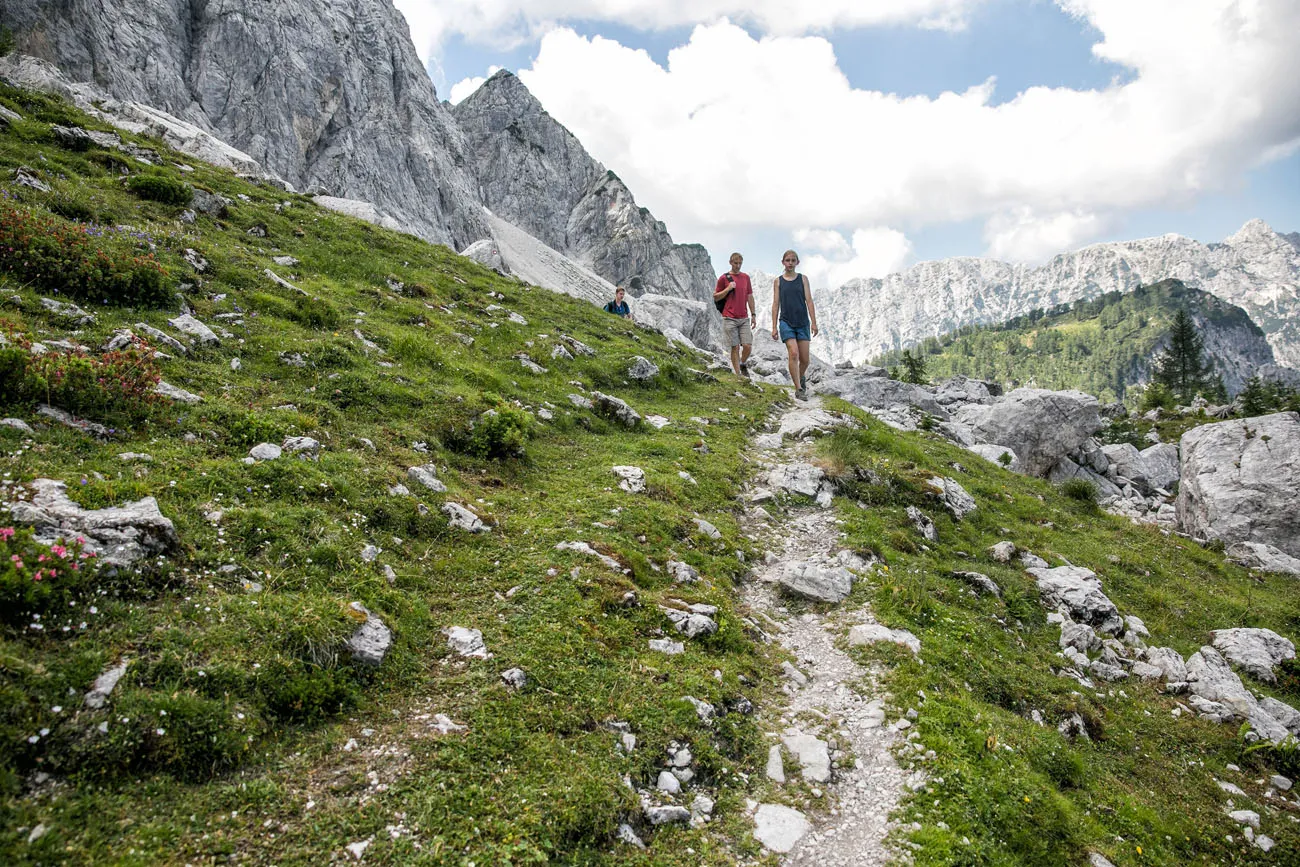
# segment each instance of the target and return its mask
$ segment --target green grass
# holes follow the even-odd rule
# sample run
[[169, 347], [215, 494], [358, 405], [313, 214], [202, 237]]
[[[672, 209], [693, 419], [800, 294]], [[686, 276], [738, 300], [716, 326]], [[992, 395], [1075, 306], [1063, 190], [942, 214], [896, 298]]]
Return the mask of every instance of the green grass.
[[[1041, 482], [1012, 474], [933, 437], [899, 434], [868, 418], [863, 431], [839, 433], [821, 445], [826, 459], [836, 468], [873, 470], [880, 483], [851, 482], [844, 489], [867, 507], [841, 506], [849, 546], [875, 551], [884, 561], [861, 598], [884, 624], [912, 630], [923, 642], [922, 663], [894, 647], [854, 651], [888, 664], [887, 682], [898, 711], [917, 706], [919, 741], [938, 756], [923, 763], [930, 783], [907, 802], [903, 819], [920, 823], [922, 830], [902, 836], [917, 844], [916, 864], [1084, 864], [1089, 851], [1102, 852], [1116, 864], [1287, 863], [1300, 849], [1295, 807], [1280, 808], [1262, 798], [1267, 758], [1246, 752], [1235, 727], [1170, 716], [1178, 701], [1154, 686], [1130, 681], [1088, 689], [1053, 673], [1059, 628], [1048, 624], [1032, 578], [1016, 566], [996, 563], [986, 549], [1006, 539], [1057, 564], [1063, 559], [1095, 570], [1122, 613], [1140, 616], [1153, 634], [1148, 643], [1173, 647], [1186, 657], [1208, 641], [1210, 629], [1260, 625], [1294, 637], [1300, 630], [1300, 600], [1292, 578], [1251, 575], [1192, 542], [1103, 514]], [[1235, 806], [1258, 810], [1278, 847], [1267, 855], [1248, 845], [1223, 808], [1227, 800], [1213, 779], [1234, 781], [1252, 796]], [[978, 510], [961, 523], [953, 521], [921, 483], [933, 473], [953, 476], [978, 500]], [[901, 512], [909, 503], [924, 509], [938, 524], [939, 542], [923, 546]], [[1003, 588], [1003, 600], [975, 596], [953, 571], [984, 572]], [[1084, 719], [1092, 740], [1069, 742], [1055, 727], [1076, 712]], [[1294, 705], [1300, 700], [1300, 680], [1284, 678], [1278, 687], [1250, 685]], [[1033, 710], [1045, 717], [1045, 728], [1030, 721]], [[1243, 766], [1243, 775], [1224, 770], [1229, 762]]]

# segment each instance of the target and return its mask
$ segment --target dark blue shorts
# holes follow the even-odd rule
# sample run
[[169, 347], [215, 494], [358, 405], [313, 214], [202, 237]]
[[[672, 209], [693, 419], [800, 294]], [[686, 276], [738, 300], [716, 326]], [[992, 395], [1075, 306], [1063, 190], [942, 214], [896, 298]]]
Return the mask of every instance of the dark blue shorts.
[[793, 339], [800, 341], [811, 341], [810, 325], [806, 325], [798, 327], [788, 325], [784, 320], [779, 321], [779, 332], [781, 341], [784, 342]]

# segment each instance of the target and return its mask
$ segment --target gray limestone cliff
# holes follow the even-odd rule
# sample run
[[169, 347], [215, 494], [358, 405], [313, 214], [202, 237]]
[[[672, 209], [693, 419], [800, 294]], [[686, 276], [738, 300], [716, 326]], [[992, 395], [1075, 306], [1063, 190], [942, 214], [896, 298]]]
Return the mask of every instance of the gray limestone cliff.
[[451, 110], [470, 147], [470, 163], [483, 202], [495, 215], [510, 222], [609, 281], [626, 286], [632, 295], [647, 293], [708, 300], [715, 276], [707, 251], [699, 245], [675, 244], [663, 223], [638, 205], [622, 181], [588, 154], [576, 137], [554, 119], [516, 76], [504, 70], [495, 74], [470, 96]]
[[115, 98], [146, 103], [216, 135], [301, 190], [367, 201], [412, 233], [459, 248], [491, 234], [472, 180], [464, 169], [465, 141], [445, 106], [441, 104], [413, 46], [406, 22], [389, 0], [281, 0], [275, 3], [251, 3], [246, 0], [79, 0], [0, 0], [0, 19], [16, 34], [16, 51], [53, 62], [70, 80], [90, 82]]
[[1172, 277], [1242, 308], [1264, 332], [1279, 364], [1300, 368], [1300, 243], [1292, 236], [1281, 236], [1260, 220], [1253, 220], [1222, 243], [1205, 244], [1173, 234], [1134, 241], [1100, 244], [1057, 256], [1043, 266], [1014, 265], [990, 259], [956, 258], [921, 263], [908, 270], [879, 279], [852, 280], [837, 289], [817, 291], [815, 298], [829, 358], [861, 360], [957, 329], [960, 325], [999, 323], [1031, 311], [1117, 291], [1125, 292]]

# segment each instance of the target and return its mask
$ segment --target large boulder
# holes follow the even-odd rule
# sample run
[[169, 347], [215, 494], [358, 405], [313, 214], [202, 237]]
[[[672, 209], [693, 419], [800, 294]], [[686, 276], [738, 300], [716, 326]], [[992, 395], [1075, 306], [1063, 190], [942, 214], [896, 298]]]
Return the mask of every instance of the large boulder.
[[1012, 449], [1020, 460], [1022, 473], [1044, 477], [1059, 460], [1083, 446], [1103, 425], [1099, 412], [1099, 402], [1093, 397], [1077, 391], [1050, 391], [1041, 389], [1021, 388], [1013, 391], [1002, 400], [987, 406], [972, 404], [964, 406], [957, 414], [957, 421], [967, 425], [978, 442], [995, 443]]
[[949, 419], [949, 413], [929, 390], [920, 386], [875, 375], [869, 367], [841, 372], [837, 376], [828, 379], [819, 386], [818, 391], [838, 396], [858, 406], [869, 409], [887, 409], [899, 406], [914, 407], [945, 421]]
[[34, 479], [29, 486], [32, 492], [31, 500], [10, 502], [11, 519], [16, 523], [32, 526], [38, 540], [46, 544], [80, 537], [85, 539], [85, 550], [94, 553], [102, 564], [112, 567], [127, 566], [147, 556], [165, 553], [179, 545], [179, 540], [172, 521], [162, 514], [155, 498], [149, 497], [117, 507], [85, 509], [67, 497], [65, 482], [48, 479]]
[[1195, 537], [1218, 539], [1229, 544], [1248, 541], [1267, 543], [1294, 557], [1300, 557], [1300, 511], [1295, 508], [1296, 491], [1300, 489], [1300, 415], [1292, 411], [1247, 419], [1227, 421], [1194, 428], [1183, 435], [1180, 444], [1182, 476], [1176, 506], [1179, 529]]
[[1075, 622], [1089, 625], [1097, 631], [1117, 636], [1123, 633], [1124, 624], [1116, 606], [1103, 592], [1101, 582], [1093, 572], [1084, 568], [1068, 565], [1054, 568], [1034, 567], [1027, 570], [1036, 580], [1040, 594], [1045, 605], [1066, 615]]
[[1171, 443], [1158, 443], [1141, 451], [1140, 455], [1148, 483], [1154, 489], [1172, 490], [1172, 486], [1180, 480], [1180, 463], [1178, 445]]
[[714, 349], [722, 346], [721, 320], [714, 308], [702, 301], [648, 293], [639, 296], [629, 302], [633, 322], [663, 331], [674, 330], [684, 335], [695, 345], [703, 349]]
[[1280, 663], [1296, 658], [1294, 642], [1267, 628], [1234, 628], [1212, 631], [1213, 647], [1221, 652], [1225, 658], [1256, 678], [1270, 683], [1276, 681], [1274, 670]]
[[1264, 708], [1246, 688], [1224, 657], [1214, 647], [1204, 646], [1187, 661], [1187, 675], [1190, 692], [1193, 696], [1221, 705], [1235, 717], [1249, 721], [1254, 731], [1260, 736], [1274, 742], [1280, 742], [1288, 736], [1289, 732], [1270, 710]]

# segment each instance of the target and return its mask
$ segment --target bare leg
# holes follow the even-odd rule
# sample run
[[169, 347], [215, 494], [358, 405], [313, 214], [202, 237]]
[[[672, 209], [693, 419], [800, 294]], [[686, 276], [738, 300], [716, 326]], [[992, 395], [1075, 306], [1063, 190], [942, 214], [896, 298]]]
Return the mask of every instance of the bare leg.
[[733, 345], [730, 349], [731, 364], [736, 375], [740, 375], [740, 370], [739, 366], [741, 362], [739, 347]]
[[752, 344], [743, 344], [740, 349], [740, 362], [743, 364], [747, 363], [752, 351]]
[[810, 341], [799, 340], [798, 342], [798, 349], [800, 372], [800, 379], [796, 381], [796, 385], [802, 382], [802, 378], [806, 373], [810, 365]]
[[800, 388], [800, 374], [799, 365], [800, 363], [798, 342], [793, 338], [785, 341], [788, 354], [788, 367], [790, 376], [795, 389]]

